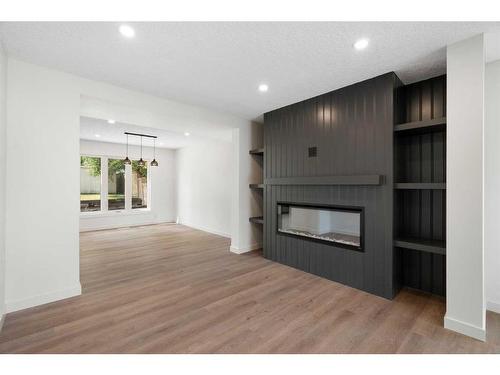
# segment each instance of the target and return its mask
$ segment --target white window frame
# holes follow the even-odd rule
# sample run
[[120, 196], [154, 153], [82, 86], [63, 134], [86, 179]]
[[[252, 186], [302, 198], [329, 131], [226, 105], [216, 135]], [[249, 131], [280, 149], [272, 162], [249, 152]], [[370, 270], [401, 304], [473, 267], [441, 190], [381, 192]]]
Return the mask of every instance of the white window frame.
[[101, 192], [100, 196], [101, 200], [101, 210], [99, 211], [84, 212], [80, 211], [80, 215], [85, 217], [90, 216], [104, 216], [129, 215], [145, 213], [149, 213], [151, 210], [151, 195], [152, 175], [150, 166], [147, 163], [147, 207], [132, 209], [132, 165], [125, 165], [125, 209], [117, 210], [108, 210], [108, 163], [109, 159], [122, 159], [124, 157], [85, 153], [80, 155], [80, 157], [98, 157], [101, 161]]

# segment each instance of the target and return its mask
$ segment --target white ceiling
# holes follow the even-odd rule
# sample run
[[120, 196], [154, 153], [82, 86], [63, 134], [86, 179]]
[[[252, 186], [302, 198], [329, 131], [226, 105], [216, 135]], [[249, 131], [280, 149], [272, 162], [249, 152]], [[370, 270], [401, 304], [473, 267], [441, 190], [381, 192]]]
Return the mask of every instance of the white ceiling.
[[[250, 22], [244, 23], [166, 23], [129, 23], [135, 28], [136, 38], [126, 39], [118, 33], [119, 22], [60, 23], [0, 22], [0, 36], [9, 55], [26, 61], [167, 98], [229, 112], [247, 119], [254, 119], [263, 113], [328, 91], [390, 71], [395, 71], [406, 84], [445, 72], [445, 46], [482, 32], [500, 32], [500, 23], [425, 22], [287, 23]], [[362, 36], [370, 39], [370, 46], [362, 52], [352, 49], [352, 43]], [[500, 45], [489, 51], [488, 60], [500, 59]], [[258, 93], [257, 86], [262, 82], [269, 84], [270, 89], [266, 94]]]
[[[126, 144], [126, 136], [123, 132], [128, 132], [152, 135], [157, 136], [156, 143], [156, 148], [163, 148], [176, 149], [186, 147], [200, 139], [193, 135], [188, 136], [178, 133], [164, 130], [117, 122], [113, 124], [109, 124], [107, 120], [97, 119], [82, 116], [80, 119], [80, 139], [103, 142]], [[140, 145], [140, 137], [129, 136], [129, 145]], [[143, 146], [153, 147], [153, 143], [152, 139], [143, 138]]]

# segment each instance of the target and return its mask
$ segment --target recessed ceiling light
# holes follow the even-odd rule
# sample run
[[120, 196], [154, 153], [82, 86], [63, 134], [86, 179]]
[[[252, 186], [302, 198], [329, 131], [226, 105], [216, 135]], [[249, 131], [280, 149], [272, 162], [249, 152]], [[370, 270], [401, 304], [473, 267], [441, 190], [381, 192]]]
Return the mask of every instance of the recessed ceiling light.
[[160, 142], [159, 145], [162, 146], [164, 145], [163, 142]]
[[106, 121], [110, 124], [115, 124], [115, 120], [113, 119], [109, 119]]
[[95, 137], [98, 138], [101, 136], [99, 134], [95, 134]]
[[119, 28], [120, 33], [125, 37], [129, 38], [133, 38], [135, 35], [135, 31], [131, 26], [127, 25], [121, 25]]
[[365, 38], [357, 40], [354, 44], [354, 48], [357, 50], [361, 50], [365, 49], [368, 45], [369, 44], [369, 40]]
[[264, 84], [260, 84], [258, 87], [258, 90], [261, 92], [267, 92], [269, 88], [268, 85], [263, 83]]
[[184, 135], [186, 136], [190, 136], [190, 133], [189, 132], [185, 132]]

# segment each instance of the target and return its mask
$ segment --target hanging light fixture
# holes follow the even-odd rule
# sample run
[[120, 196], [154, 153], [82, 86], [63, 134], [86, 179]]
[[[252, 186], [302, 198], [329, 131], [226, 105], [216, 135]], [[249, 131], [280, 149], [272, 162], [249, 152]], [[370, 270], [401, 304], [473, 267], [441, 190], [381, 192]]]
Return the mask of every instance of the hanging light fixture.
[[131, 160], [128, 157], [128, 136], [130, 135], [126, 134], [127, 139], [126, 146], [126, 158], [123, 160], [124, 164], [129, 165], [131, 164]]
[[141, 157], [139, 161], [138, 160], [138, 165], [141, 166], [145, 166], [145, 162], [142, 158], [142, 136], [140, 136], [140, 151]]
[[146, 166], [146, 161], [144, 161], [142, 157], [143, 145], [143, 137], [149, 138], [153, 138], [154, 140], [154, 157], [151, 163], [149, 164], [152, 166], [158, 166], [158, 162], [155, 159], [155, 141], [157, 137], [157, 136], [138, 133], [125, 132], [123, 133], [127, 135], [127, 155], [123, 162], [130, 165], [131, 161], [128, 157], [128, 137], [129, 135], [133, 136], [140, 137], [140, 159], [138, 162], [138, 166], [142, 166], [140, 167]]
[[154, 167], [158, 166], [158, 162], [155, 159], [155, 143], [156, 139], [155, 138], [153, 139], [154, 143], [154, 157], [150, 164], [152, 166], [156, 166]]

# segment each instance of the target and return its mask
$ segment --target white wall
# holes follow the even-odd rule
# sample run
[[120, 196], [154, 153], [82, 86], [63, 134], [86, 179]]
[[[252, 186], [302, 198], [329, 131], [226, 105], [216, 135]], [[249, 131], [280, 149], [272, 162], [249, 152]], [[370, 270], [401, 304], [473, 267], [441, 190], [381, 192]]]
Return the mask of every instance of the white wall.
[[[170, 149], [156, 148], [156, 159], [159, 164], [157, 167], [148, 167], [148, 183], [151, 187], [151, 202], [150, 209], [146, 211], [142, 210], [135, 210], [132, 212], [122, 212], [94, 213], [84, 214], [80, 216], [80, 231], [121, 227], [135, 225], [140, 225], [167, 222], [175, 222], [176, 218], [175, 173], [175, 163], [174, 159], [175, 151]], [[125, 145], [111, 143], [82, 140], [80, 142], [80, 153], [83, 155], [95, 155], [113, 157], [125, 158]], [[140, 147], [134, 146], [129, 146], [129, 158], [139, 159], [140, 155]], [[153, 153], [152, 147], [143, 147], [143, 157], [151, 161]]]
[[79, 127], [80, 93], [76, 90], [71, 76], [8, 59], [7, 90], [7, 120], [6, 231], [6, 308], [8, 312], [81, 293], [79, 278], [79, 167]]
[[485, 63], [483, 34], [447, 47], [447, 54], [447, 230], [447, 308], [444, 327], [484, 340], [485, 336], [485, 315], [483, 257], [483, 164], [484, 106], [484, 75]]
[[5, 298], [5, 195], [6, 155], [6, 63], [6, 59], [1, 42], [0, 43], [0, 330], [1, 330], [5, 308], [4, 306]]
[[249, 150], [263, 148], [263, 125], [258, 123], [252, 123], [251, 125], [234, 129], [232, 134], [233, 140], [233, 166], [234, 170], [233, 179], [233, 200], [231, 248], [232, 252], [239, 254], [254, 250], [262, 247], [262, 225], [249, 223], [249, 217], [258, 216], [262, 216], [263, 202], [263, 193], [255, 190], [249, 189], [249, 183], [263, 183], [263, 170], [262, 157], [249, 155]]
[[[8, 218], [6, 228], [6, 307], [8, 312], [79, 294], [79, 169], [75, 167], [79, 162], [79, 119], [81, 115], [102, 119], [113, 118], [121, 122], [162, 129], [182, 131], [188, 130], [195, 136], [227, 137], [227, 129], [247, 127], [250, 122], [227, 114], [163, 99], [45, 68], [8, 58], [7, 83], [7, 155], [6, 214]], [[38, 185], [37, 181], [51, 175], [48, 183]], [[220, 228], [228, 226], [221, 223]], [[58, 173], [53, 173], [55, 166]]]
[[233, 171], [233, 150], [231, 142], [212, 140], [203, 140], [176, 151], [177, 213], [179, 223], [227, 237], [231, 237], [231, 215]]
[[485, 288], [487, 305], [487, 309], [500, 313], [500, 208], [500, 59], [486, 65], [485, 80], [485, 201]]

